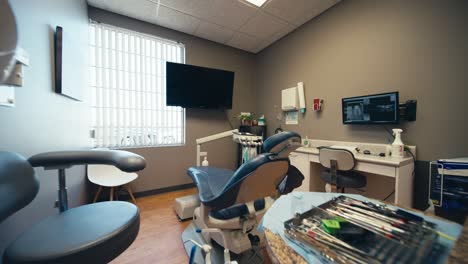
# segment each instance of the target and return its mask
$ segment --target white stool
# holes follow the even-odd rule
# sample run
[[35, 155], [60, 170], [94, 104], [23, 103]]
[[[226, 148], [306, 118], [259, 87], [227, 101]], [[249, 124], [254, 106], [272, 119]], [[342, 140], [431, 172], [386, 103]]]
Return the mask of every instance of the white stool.
[[137, 173], [130, 173], [124, 172], [120, 170], [114, 166], [108, 165], [88, 165], [87, 168], [88, 179], [93, 183], [99, 186], [99, 187], [92, 202], [96, 202], [101, 191], [104, 186], [110, 188], [110, 201], [112, 201], [115, 189], [115, 187], [124, 186], [128, 192], [133, 202], [136, 204], [136, 201], [131, 189], [129, 183], [133, 181], [138, 177]]

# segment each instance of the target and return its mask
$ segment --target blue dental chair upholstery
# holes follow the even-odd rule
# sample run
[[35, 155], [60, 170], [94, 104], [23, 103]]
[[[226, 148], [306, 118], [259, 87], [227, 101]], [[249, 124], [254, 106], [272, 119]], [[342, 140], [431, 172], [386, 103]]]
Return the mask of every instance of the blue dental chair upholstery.
[[65, 169], [74, 165], [95, 164], [104, 164], [113, 165], [126, 172], [133, 172], [141, 170], [146, 166], [145, 160], [140, 156], [125, 151], [95, 150], [88, 151], [67, 151], [43, 153], [33, 156], [28, 160], [17, 154], [9, 152], [0, 152], [0, 217], [0, 222], [27, 205], [34, 199], [39, 189], [39, 182], [32, 167], [42, 167], [59, 170], [59, 203], [60, 213], [47, 218], [27, 230], [7, 247], [3, 256], [3, 263], [107, 263], [122, 253], [135, 239], [139, 230], [139, 209], [131, 203], [117, 201], [113, 202], [104, 202], [80, 206], [72, 209], [68, 209], [65, 181]]
[[[214, 234], [205, 234], [205, 240], [213, 239], [224, 247], [237, 254], [251, 248], [248, 233], [253, 232], [256, 224], [278, 196], [287, 193], [300, 186], [304, 177], [289, 161], [289, 153], [301, 145], [301, 138], [296, 132], [283, 132], [272, 136], [264, 142], [264, 153], [246, 162], [236, 171], [212, 167], [192, 167], [188, 169], [188, 174], [194, 181], [198, 189], [201, 206], [194, 211], [194, 223], [199, 229], [210, 228], [220, 228], [224, 235]], [[229, 245], [224, 245], [224, 240]]]

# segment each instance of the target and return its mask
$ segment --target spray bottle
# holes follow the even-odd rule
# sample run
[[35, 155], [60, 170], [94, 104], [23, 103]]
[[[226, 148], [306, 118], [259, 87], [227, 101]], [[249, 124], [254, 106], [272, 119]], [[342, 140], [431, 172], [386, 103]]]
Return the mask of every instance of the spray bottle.
[[401, 133], [404, 131], [401, 129], [392, 129], [395, 139], [393, 143], [392, 142], [392, 147], [391, 156], [394, 157], [403, 158], [404, 156], [404, 145], [401, 139]]
[[209, 161], [207, 160], [207, 156], [205, 156], [203, 161], [202, 162], [202, 166], [209, 166]]

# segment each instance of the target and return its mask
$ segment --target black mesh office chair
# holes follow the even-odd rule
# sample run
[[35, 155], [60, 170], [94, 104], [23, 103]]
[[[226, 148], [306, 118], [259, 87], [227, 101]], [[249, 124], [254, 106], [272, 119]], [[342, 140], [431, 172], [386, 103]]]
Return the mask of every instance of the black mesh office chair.
[[341, 149], [326, 147], [319, 147], [319, 160], [321, 164], [325, 169], [321, 175], [321, 179], [330, 184], [335, 185], [337, 189], [344, 193], [346, 188], [362, 188], [366, 186], [367, 182], [365, 176], [353, 170], [355, 166], [355, 159], [354, 154], [350, 151], [345, 149]]
[[140, 156], [125, 151], [97, 150], [87, 151], [67, 151], [43, 153], [34, 156], [27, 160], [18, 154], [9, 152], [0, 152], [0, 222], [27, 205], [34, 199], [39, 189], [39, 182], [32, 167], [43, 167], [47, 169], [59, 169], [59, 199], [57, 203], [60, 213], [47, 218], [27, 230], [7, 247], [3, 256], [4, 264], [15, 263], [107, 263], [122, 253], [135, 239], [139, 230], [139, 209], [131, 203], [118, 201], [89, 204], [70, 209], [68, 207], [65, 179], [65, 169], [74, 165], [97, 164], [113, 165], [126, 172], [133, 172], [141, 170], [146, 166], [145, 160]]

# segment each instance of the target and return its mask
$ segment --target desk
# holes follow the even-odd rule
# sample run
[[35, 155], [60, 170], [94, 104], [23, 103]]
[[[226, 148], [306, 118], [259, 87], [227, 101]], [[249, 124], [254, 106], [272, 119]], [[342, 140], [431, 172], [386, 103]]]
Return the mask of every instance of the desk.
[[[292, 218], [296, 212], [302, 213], [312, 208], [312, 206], [318, 206], [341, 194], [327, 193], [310, 193], [294, 192], [287, 195], [284, 195], [277, 199], [264, 216], [261, 227], [266, 231], [267, 243], [267, 252], [273, 256], [272, 262], [276, 264], [275, 259], [281, 260], [280, 263], [320, 263], [319, 259], [312, 253], [306, 251], [296, 245], [284, 237], [284, 222]], [[463, 257], [460, 252], [464, 252], [467, 250], [459, 250], [457, 255], [453, 247], [457, 243], [457, 247], [466, 243], [461, 236], [463, 227], [459, 224], [435, 217], [426, 216], [421, 211], [411, 210], [411, 212], [427, 219], [437, 225], [437, 230], [441, 231], [454, 238], [460, 238], [458, 242], [444, 239], [439, 242], [444, 245], [444, 251], [440, 253], [438, 259], [434, 259], [434, 264], [444, 263], [450, 259], [451, 263], [461, 263], [455, 261]], [[345, 194], [347, 196], [362, 200], [372, 200], [359, 195]], [[282, 259], [286, 255], [288, 259]]]
[[[400, 205], [407, 207], [412, 207], [413, 195], [413, 173], [414, 165], [412, 157], [397, 158], [391, 157], [382, 157], [373, 155], [355, 154], [356, 164], [354, 170], [366, 173], [370, 173], [387, 177], [393, 178], [395, 183], [394, 190], [395, 190], [394, 203]], [[324, 191], [323, 186], [326, 184], [320, 179], [320, 175], [322, 168], [319, 161], [319, 151], [317, 147], [322, 146], [355, 146], [361, 149], [372, 149], [374, 153], [385, 152], [386, 144], [372, 144], [352, 142], [329, 141], [319, 140], [311, 140], [312, 147], [301, 147], [290, 154], [291, 164], [295, 166], [304, 174], [305, 178], [301, 187], [295, 190], [304, 192], [313, 191]], [[410, 146], [412, 153], [416, 153], [416, 147]], [[311, 164], [317, 165], [312, 167]]]

